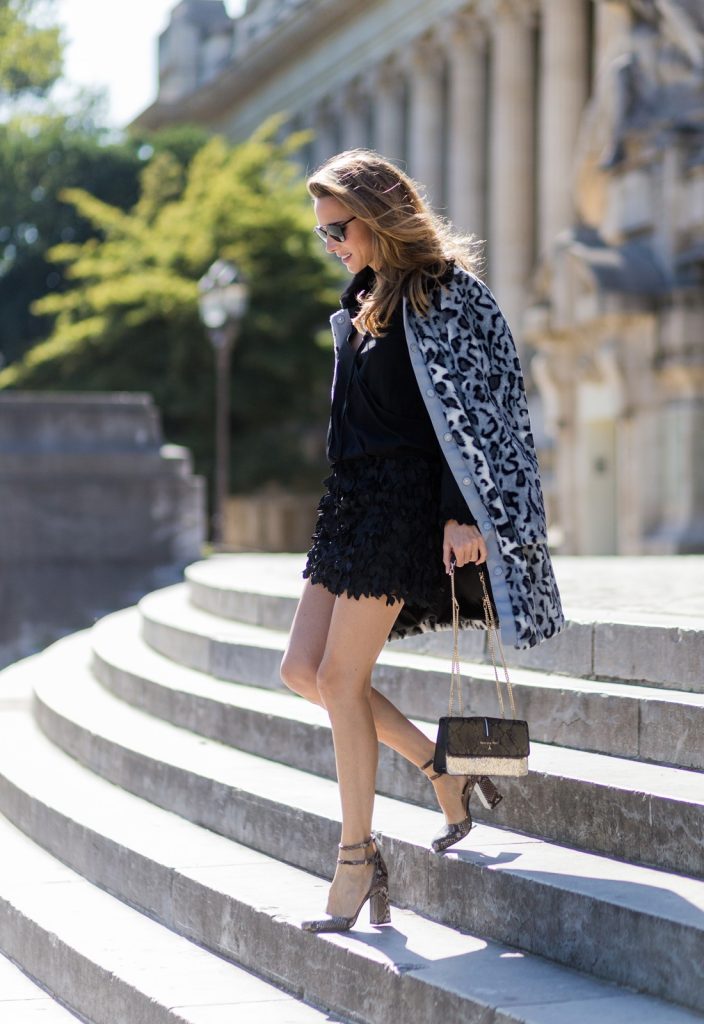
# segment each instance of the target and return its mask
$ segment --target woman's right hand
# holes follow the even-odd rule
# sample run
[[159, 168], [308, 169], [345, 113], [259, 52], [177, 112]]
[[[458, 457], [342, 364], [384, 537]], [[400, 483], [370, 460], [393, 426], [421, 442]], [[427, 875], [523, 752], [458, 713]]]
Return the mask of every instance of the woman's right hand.
[[443, 559], [446, 571], [450, 572], [453, 554], [458, 568], [469, 563], [481, 564], [486, 562], [488, 554], [485, 541], [476, 525], [461, 525], [455, 520], [448, 520], [445, 524], [443, 542]]

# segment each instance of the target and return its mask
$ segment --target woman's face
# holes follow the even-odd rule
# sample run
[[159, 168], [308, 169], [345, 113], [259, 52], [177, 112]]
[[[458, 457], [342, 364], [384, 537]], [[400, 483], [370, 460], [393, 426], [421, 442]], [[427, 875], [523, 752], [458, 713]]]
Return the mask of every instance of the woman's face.
[[[370, 227], [357, 218], [351, 220], [344, 227], [345, 239], [341, 242], [328, 236], [326, 240], [326, 251], [335, 255], [342, 261], [350, 273], [355, 274], [371, 263], [373, 234]], [[314, 199], [314, 209], [318, 224], [323, 227], [347, 221], [353, 216], [352, 212], [334, 197], [323, 197]]]

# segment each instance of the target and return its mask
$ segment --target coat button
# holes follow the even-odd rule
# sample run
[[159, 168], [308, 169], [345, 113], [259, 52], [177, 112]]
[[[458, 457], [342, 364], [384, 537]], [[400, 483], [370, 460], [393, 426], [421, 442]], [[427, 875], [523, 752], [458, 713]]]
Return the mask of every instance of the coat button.
[[436, 396], [435, 395], [435, 390], [432, 388], [428, 388], [426, 391], [427, 396], [432, 397]]
[[461, 483], [465, 486], [469, 486], [470, 482], [471, 482], [469, 477], [464, 477]]
[[490, 520], [485, 520], [482, 525], [483, 529], [486, 530], [490, 530], [492, 526], [492, 524]]
[[452, 441], [452, 434], [450, 433], [445, 433], [444, 436], [444, 440], [447, 442]]
[[339, 314], [337, 317], [338, 322], [343, 322], [345, 318], [344, 314]]
[[494, 570], [494, 574], [497, 578], [498, 577], [502, 576], [504, 572], [503, 568], [501, 566], [497, 566]]
[[410, 351], [412, 354], [416, 354], [418, 352], [418, 348], [415, 344], [410, 346]]

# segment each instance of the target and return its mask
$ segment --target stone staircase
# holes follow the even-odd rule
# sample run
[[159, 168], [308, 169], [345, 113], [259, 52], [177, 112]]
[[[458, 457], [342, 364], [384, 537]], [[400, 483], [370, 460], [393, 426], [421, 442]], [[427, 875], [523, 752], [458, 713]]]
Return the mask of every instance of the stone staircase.
[[[427, 848], [440, 820], [430, 784], [411, 766], [382, 746], [375, 818], [392, 881], [392, 927], [374, 929], [363, 912], [354, 933], [320, 937], [300, 931], [299, 921], [322, 910], [339, 834], [339, 807], [329, 726], [325, 713], [282, 689], [277, 670], [300, 584], [301, 556], [219, 556], [188, 568], [186, 582], [160, 591], [0, 673], [0, 952], [0, 1023], [83, 1020], [95, 1024], [292, 1024], [321, 1020], [397, 1024], [627, 1024], [684, 1024], [704, 1017], [704, 559], [556, 559], [570, 622], [563, 636], [530, 652], [511, 652], [517, 701], [532, 726], [531, 773], [524, 779], [500, 781], [505, 799], [493, 813], [472, 802], [476, 826], [461, 844], [439, 857]], [[387, 646], [378, 665], [375, 682], [432, 736], [447, 695], [449, 637], [438, 633]], [[495, 712], [495, 694], [482, 631], [461, 634], [469, 711]]]

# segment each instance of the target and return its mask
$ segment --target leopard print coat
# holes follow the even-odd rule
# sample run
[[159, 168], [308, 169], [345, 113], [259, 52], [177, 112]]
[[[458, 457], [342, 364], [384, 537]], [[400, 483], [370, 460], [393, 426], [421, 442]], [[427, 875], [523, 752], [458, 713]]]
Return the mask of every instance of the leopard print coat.
[[[521, 368], [511, 333], [490, 290], [482, 281], [456, 265], [449, 280], [435, 291], [427, 316], [418, 316], [404, 299], [404, 325], [411, 361], [419, 387], [444, 456], [488, 547], [487, 565], [503, 643], [518, 648], [532, 647], [560, 632], [565, 623], [548, 549], [545, 512]], [[351, 326], [349, 311], [342, 309], [330, 318], [336, 345], [348, 336]], [[485, 628], [484, 620], [462, 620], [462, 626]], [[408, 635], [398, 623], [392, 637]], [[420, 630], [438, 628], [430, 619]]]
[[404, 318], [410, 355], [418, 383], [444, 455], [488, 546], [487, 564], [503, 642], [521, 649], [534, 646], [558, 633], [564, 625], [561, 602], [547, 546], [547, 529], [537, 458], [535, 452], [521, 368], [511, 332], [488, 286], [466, 271], [455, 266], [451, 280], [436, 291], [427, 317], [419, 317], [405, 302]]

